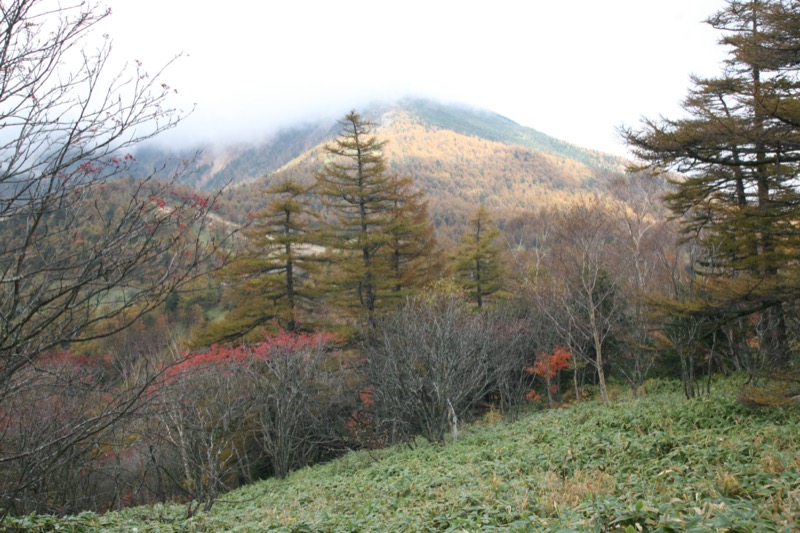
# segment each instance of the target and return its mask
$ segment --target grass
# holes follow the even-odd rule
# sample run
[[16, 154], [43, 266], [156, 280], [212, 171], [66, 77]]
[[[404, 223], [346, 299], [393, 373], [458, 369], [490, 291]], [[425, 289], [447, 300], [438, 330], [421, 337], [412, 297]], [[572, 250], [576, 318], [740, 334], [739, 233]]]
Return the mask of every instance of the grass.
[[185, 505], [141, 507], [103, 515], [84, 513], [67, 521], [34, 515], [8, 524], [42, 531], [54, 526], [69, 531], [105, 529], [111, 531], [555, 531], [797, 531], [800, 527], [800, 410], [796, 407], [753, 411], [736, 402], [737, 382], [719, 382], [711, 398], [685, 401], [674, 384], [660, 384], [661, 389], [640, 400], [623, 400], [606, 407], [593, 401], [537, 413], [515, 423], [477, 424], [463, 432], [458, 442], [444, 446], [417, 441], [413, 448], [406, 446], [372, 452], [355, 452], [337, 461], [298, 471], [283, 480], [262, 481], [223, 496], [210, 512], [185, 519]]

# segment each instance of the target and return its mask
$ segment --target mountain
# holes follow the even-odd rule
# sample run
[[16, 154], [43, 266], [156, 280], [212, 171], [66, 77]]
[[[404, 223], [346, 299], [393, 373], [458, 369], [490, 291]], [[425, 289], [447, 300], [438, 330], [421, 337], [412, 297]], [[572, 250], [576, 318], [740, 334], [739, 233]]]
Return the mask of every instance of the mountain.
[[[395, 103], [375, 105], [362, 112], [364, 116], [376, 123], [376, 135], [387, 142], [385, 152], [391, 172], [412, 177], [429, 198], [429, 212], [440, 227], [461, 227], [481, 202], [492, 210], [500, 224], [516, 213], [542, 206], [562, 203], [582, 194], [602, 194], [603, 183], [624, 172], [625, 159], [582, 148], [546, 135], [490, 111], [420, 99], [406, 99]], [[260, 191], [266, 185], [286, 175], [309, 183], [324, 161], [324, 143], [335, 137], [339, 129], [335, 121], [321, 121], [282, 131], [263, 143], [208, 149], [199, 153], [187, 170], [183, 182], [202, 190], [212, 190], [230, 182], [224, 198], [235, 219], [266, 204]], [[176, 153], [150, 148], [135, 155], [143, 168], [151, 168], [164, 159], [191, 159], [192, 152]]]
[[304, 124], [282, 131], [260, 142], [223, 146], [200, 145], [180, 150], [173, 150], [153, 143], [135, 151], [137, 163], [131, 171], [141, 176], [148, 175], [156, 169], [160, 169], [165, 166], [169, 169], [184, 161], [191, 163], [182, 172], [181, 182], [200, 191], [215, 191], [230, 184], [234, 186], [255, 181], [266, 176], [309, 149], [327, 141], [335, 136], [337, 130], [335, 122], [321, 122], [310, 124]]
[[522, 126], [513, 121], [494, 112], [463, 106], [443, 104], [435, 101], [422, 99], [408, 99], [401, 101], [400, 106], [416, 116], [423, 122], [437, 128], [449, 130], [466, 135], [510, 145], [515, 145], [566, 159], [571, 159], [596, 168], [618, 171], [625, 167], [626, 161], [619, 157], [582, 148], [547, 135], [532, 128]]

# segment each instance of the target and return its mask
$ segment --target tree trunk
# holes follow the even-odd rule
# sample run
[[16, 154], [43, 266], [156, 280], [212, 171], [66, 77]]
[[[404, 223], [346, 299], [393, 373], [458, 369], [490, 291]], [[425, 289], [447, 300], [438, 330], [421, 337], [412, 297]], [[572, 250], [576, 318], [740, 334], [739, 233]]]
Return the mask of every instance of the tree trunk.
[[598, 327], [596, 313], [596, 307], [592, 298], [590, 304], [589, 315], [595, 351], [595, 363], [597, 370], [601, 399], [603, 403], [609, 403], [603, 366], [602, 339]]

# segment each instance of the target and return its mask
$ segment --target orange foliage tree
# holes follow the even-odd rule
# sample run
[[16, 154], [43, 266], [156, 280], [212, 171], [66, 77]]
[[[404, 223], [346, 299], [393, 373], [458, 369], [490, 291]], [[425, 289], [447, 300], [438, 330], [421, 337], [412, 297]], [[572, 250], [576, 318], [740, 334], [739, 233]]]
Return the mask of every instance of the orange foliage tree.
[[[552, 406], [554, 402], [553, 394], [559, 392], [558, 382], [557, 378], [560, 371], [569, 367], [572, 354], [565, 348], [559, 347], [554, 350], [552, 354], [545, 353], [541, 353], [536, 356], [533, 366], [527, 368], [527, 372], [544, 379], [548, 401], [548, 405]], [[529, 398], [538, 399], [538, 395], [533, 391], [531, 391]]]

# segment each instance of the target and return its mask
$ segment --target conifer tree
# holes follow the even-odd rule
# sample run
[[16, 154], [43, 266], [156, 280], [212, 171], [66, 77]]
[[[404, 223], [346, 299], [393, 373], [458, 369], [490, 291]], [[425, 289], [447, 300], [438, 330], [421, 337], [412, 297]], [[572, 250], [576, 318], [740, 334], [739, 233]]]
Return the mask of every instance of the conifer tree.
[[688, 119], [645, 121], [640, 130], [622, 129], [626, 141], [647, 170], [683, 172], [684, 176], [672, 180], [673, 191], [665, 198], [670, 209], [683, 218], [686, 235], [702, 244], [707, 256], [698, 272], [707, 279], [703, 300], [676, 307], [677, 313], [696, 312], [722, 320], [750, 316], [759, 324], [759, 342], [768, 367], [784, 366], [789, 356], [785, 306], [800, 296], [796, 258], [800, 245], [800, 196], [796, 187], [800, 170], [800, 85], [798, 78], [800, 32], [798, 3], [779, 0], [729, 0], [724, 8], [706, 21], [724, 33], [720, 42], [731, 50], [722, 75], [716, 78], [693, 78], [693, 86], [684, 104]]
[[388, 229], [390, 239], [387, 249], [389, 255], [392, 283], [391, 290], [397, 298], [410, 289], [422, 286], [434, 280], [443, 267], [434, 231], [434, 226], [428, 215], [424, 192], [414, 189], [410, 178], [394, 179], [394, 197], [390, 217], [391, 223]]
[[487, 298], [501, 289], [503, 275], [500, 260], [500, 250], [497, 243], [499, 229], [495, 226], [488, 210], [482, 205], [470, 220], [468, 228], [463, 236], [457, 252], [455, 268], [460, 281], [479, 307], [483, 306]]
[[221, 320], [208, 325], [193, 344], [200, 345], [236, 339], [258, 327], [275, 320], [286, 331], [296, 331], [299, 326], [299, 313], [308, 309], [318, 296], [312, 276], [319, 270], [319, 251], [315, 246], [316, 233], [311, 227], [317, 217], [309, 205], [309, 188], [288, 177], [265, 190], [272, 197], [266, 209], [257, 215], [245, 232], [247, 240], [245, 253], [223, 271], [223, 277], [233, 285], [230, 291], [233, 308]]
[[423, 278], [413, 274], [412, 269], [433, 248], [432, 227], [424, 220], [427, 216], [425, 205], [419, 193], [412, 190], [410, 180], [398, 178], [388, 173], [382, 152], [385, 142], [379, 141], [373, 133], [374, 125], [353, 110], [340, 122], [341, 134], [324, 148], [329, 158], [316, 176], [316, 191], [331, 214], [333, 221], [323, 226], [323, 232], [334, 266], [333, 283], [344, 292], [340, 300], [364, 312], [368, 320], [372, 322], [381, 301]]

